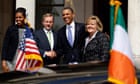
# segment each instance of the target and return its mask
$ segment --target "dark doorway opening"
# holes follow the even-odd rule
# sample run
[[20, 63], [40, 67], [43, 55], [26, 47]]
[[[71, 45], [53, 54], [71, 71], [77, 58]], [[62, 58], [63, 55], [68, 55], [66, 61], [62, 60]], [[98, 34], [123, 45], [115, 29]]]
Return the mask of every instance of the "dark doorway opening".
[[35, 19], [36, 17], [35, 25], [35, 29], [39, 29], [43, 27], [41, 23], [42, 21], [42, 15], [46, 13], [52, 13], [53, 14], [55, 19], [54, 24], [54, 25], [53, 29], [56, 30], [60, 28], [63, 24], [63, 21], [61, 17], [61, 10], [63, 9], [64, 5], [64, 0], [36, 0], [36, 15]]
[[[94, 13], [93, 14], [98, 16], [101, 20], [103, 24], [104, 28], [103, 32], [105, 32], [109, 34], [110, 32], [110, 8], [109, 1], [111, 0], [94, 0], [94, 6], [93, 4], [94, 11], [93, 9]], [[128, 0], [120, 0], [122, 3], [121, 7], [124, 15], [126, 25], [127, 27], [128, 18], [127, 20], [128, 12]]]

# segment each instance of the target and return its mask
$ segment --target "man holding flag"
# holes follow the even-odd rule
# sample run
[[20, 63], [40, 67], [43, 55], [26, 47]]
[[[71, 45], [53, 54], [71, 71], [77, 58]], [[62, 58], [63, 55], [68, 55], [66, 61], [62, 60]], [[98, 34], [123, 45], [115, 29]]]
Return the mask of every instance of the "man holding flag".
[[[111, 53], [110, 57], [111, 55], [109, 66], [108, 77], [109, 75], [108, 81], [109, 81], [116, 84], [137, 84], [136, 72], [135, 69], [134, 64], [134, 60], [131, 48], [129, 41], [129, 39], [126, 28], [124, 19], [122, 11], [120, 6], [121, 4], [122, 3], [117, 0], [115, 1], [113, 0], [110, 1], [111, 9], [111, 26], [110, 26], [113, 31], [111, 31], [111, 37], [112, 35], [111, 42], [111, 52], [109, 53]], [[115, 7], [115, 13], [114, 12], [114, 5]], [[115, 15], [115, 16], [114, 18], [114, 13]], [[112, 21], [113, 20], [115, 21]]]

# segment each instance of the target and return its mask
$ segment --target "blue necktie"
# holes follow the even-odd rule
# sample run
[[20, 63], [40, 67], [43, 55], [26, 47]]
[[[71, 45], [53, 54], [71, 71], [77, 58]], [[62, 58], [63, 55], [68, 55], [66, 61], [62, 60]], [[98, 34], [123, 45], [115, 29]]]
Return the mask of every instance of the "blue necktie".
[[70, 45], [73, 46], [73, 41], [72, 36], [72, 32], [71, 28], [73, 27], [69, 26], [68, 27], [68, 40]]

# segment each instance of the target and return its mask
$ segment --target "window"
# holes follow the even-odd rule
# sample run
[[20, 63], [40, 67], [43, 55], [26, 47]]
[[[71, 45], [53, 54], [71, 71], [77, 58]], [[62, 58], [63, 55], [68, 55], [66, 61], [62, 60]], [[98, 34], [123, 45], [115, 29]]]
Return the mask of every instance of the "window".
[[61, 16], [61, 10], [63, 9], [64, 5], [64, 0], [36, 0], [36, 22], [35, 20], [36, 26], [35, 24], [36, 29], [42, 28], [41, 19], [42, 19], [42, 15], [48, 12], [53, 14], [55, 18], [54, 24], [54, 28], [53, 26], [54, 30], [60, 29], [58, 28], [62, 27], [63, 23], [64, 23]]

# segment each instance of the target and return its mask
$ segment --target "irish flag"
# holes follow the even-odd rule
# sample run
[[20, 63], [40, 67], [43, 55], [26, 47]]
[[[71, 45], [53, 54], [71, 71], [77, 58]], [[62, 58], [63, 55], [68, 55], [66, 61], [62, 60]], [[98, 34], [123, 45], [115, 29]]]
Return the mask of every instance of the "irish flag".
[[111, 53], [110, 51], [111, 56], [109, 66], [108, 74], [109, 78], [108, 76], [108, 81], [112, 82], [116, 84], [137, 84], [136, 74], [134, 64], [134, 60], [132, 52], [128, 35], [126, 28], [124, 19], [122, 11], [120, 7], [120, 2], [116, 2], [118, 3], [115, 3], [116, 8], [115, 12], [116, 10], [115, 16], [116, 14], [116, 21], [114, 27], [115, 27], [114, 32], [114, 36], [112, 46]]

